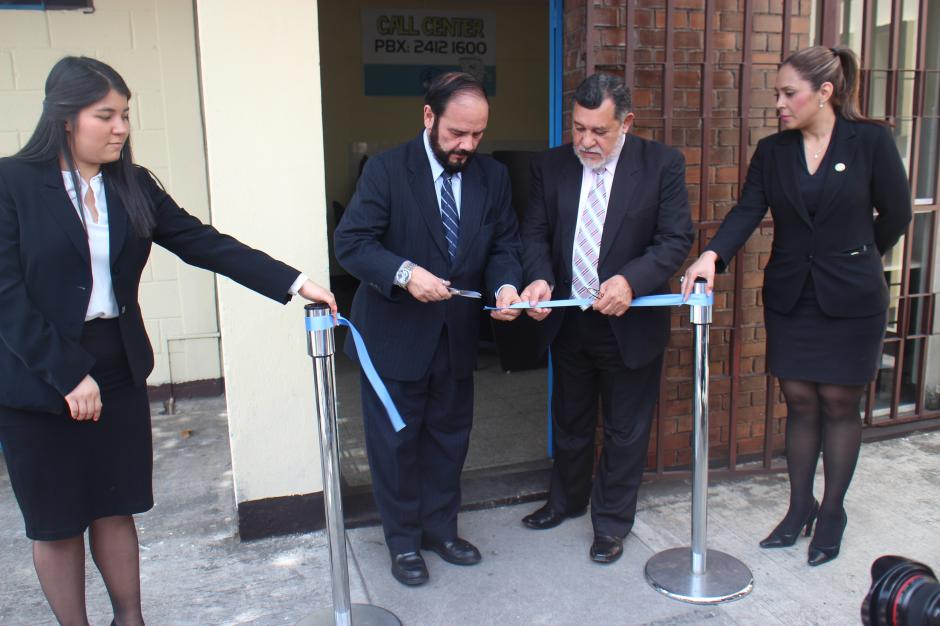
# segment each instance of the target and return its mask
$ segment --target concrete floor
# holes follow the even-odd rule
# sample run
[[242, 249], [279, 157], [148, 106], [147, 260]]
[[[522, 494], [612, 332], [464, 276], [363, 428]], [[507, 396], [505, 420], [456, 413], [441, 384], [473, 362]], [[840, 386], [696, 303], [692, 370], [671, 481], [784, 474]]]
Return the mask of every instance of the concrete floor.
[[[374, 527], [348, 531], [352, 600], [385, 606], [409, 625], [553, 624], [566, 625], [678, 624], [833, 625], [859, 624], [859, 607], [870, 584], [869, 567], [877, 556], [891, 552], [911, 557], [940, 570], [940, 515], [937, 480], [940, 469], [940, 431], [865, 445], [847, 504], [849, 524], [840, 558], [820, 568], [805, 565], [807, 540], [785, 550], [761, 551], [756, 545], [786, 510], [787, 482], [781, 474], [713, 483], [709, 501], [709, 546], [733, 554], [751, 567], [756, 581], [752, 595], [725, 605], [700, 607], [671, 600], [653, 590], [644, 580], [644, 562], [659, 550], [689, 543], [689, 484], [685, 481], [661, 481], [643, 486], [637, 523], [625, 546], [625, 556], [613, 566], [598, 566], [587, 558], [592, 529], [586, 516], [549, 531], [535, 532], [523, 528], [518, 520], [538, 505], [528, 504], [461, 514], [461, 534], [481, 547], [485, 559], [478, 567], [455, 568], [429, 553], [430, 584], [406, 589], [391, 578], [380, 528]], [[176, 416], [154, 415], [156, 508], [139, 517], [144, 611], [149, 625], [262, 624], [293, 624], [331, 602], [328, 550], [323, 532], [241, 543], [237, 537], [224, 402], [220, 399], [180, 402]], [[3, 467], [0, 480], [0, 624], [7, 626], [54, 624], [33, 571], [22, 523]], [[89, 558], [87, 569], [89, 615], [93, 624], [108, 624], [111, 616], [106, 594]]]

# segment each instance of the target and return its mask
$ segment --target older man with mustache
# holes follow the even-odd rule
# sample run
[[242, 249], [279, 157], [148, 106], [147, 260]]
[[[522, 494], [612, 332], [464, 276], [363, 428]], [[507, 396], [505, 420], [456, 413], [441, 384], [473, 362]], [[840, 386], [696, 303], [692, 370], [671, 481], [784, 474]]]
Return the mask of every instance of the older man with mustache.
[[[629, 88], [615, 75], [597, 74], [588, 77], [575, 91], [572, 118], [572, 143], [545, 152], [533, 167], [530, 201], [523, 223], [523, 259], [526, 287], [520, 297], [531, 302], [569, 298], [594, 298], [592, 307], [528, 310], [533, 319], [544, 320], [544, 343], [550, 343], [553, 368], [553, 428], [555, 451], [548, 503], [522, 520], [526, 527], [538, 530], [548, 529], [585, 512], [590, 498], [594, 537], [589, 556], [597, 563], [612, 563], [621, 556], [623, 540], [632, 528], [648, 443], [653, 409], [658, 396], [662, 358], [670, 333], [670, 313], [665, 308], [629, 308], [634, 297], [668, 292], [668, 281], [685, 259], [694, 238], [684, 178], [685, 161], [678, 150], [628, 134], [634, 119]], [[599, 401], [603, 411], [604, 443], [593, 486], [594, 437]]]

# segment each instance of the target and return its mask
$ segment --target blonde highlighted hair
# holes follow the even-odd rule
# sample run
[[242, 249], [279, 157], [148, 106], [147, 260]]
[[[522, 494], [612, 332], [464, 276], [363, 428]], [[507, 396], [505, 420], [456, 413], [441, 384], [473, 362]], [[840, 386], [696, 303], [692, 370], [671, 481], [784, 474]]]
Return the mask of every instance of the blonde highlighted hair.
[[854, 121], [874, 121], [861, 113], [859, 105], [859, 60], [850, 48], [838, 46], [834, 47], [814, 46], [797, 51], [789, 56], [780, 66], [791, 66], [802, 78], [810, 83], [814, 90], [819, 90], [823, 83], [828, 82], [833, 85], [833, 92], [830, 101], [835, 111], [846, 119]]

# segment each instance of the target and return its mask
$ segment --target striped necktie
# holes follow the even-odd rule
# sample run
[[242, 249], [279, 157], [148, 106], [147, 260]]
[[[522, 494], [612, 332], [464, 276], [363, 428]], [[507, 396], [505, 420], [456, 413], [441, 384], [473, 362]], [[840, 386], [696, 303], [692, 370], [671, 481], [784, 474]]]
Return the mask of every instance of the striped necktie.
[[459, 216], [451, 182], [452, 175], [446, 173], [442, 174], [441, 199], [441, 212], [444, 234], [447, 244], [450, 260], [453, 261], [456, 255], [459, 232]]
[[605, 169], [594, 170], [594, 183], [580, 212], [576, 238], [573, 253], [573, 270], [572, 293], [579, 298], [595, 298], [599, 289], [598, 266], [599, 253], [604, 223], [607, 210], [607, 197], [604, 182]]

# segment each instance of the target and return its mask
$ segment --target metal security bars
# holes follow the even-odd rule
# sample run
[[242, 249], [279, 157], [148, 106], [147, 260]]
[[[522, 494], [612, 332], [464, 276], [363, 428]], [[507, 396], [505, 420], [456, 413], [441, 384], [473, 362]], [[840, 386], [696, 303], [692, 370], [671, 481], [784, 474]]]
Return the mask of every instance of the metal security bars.
[[[915, 193], [915, 218], [903, 240], [884, 261], [893, 301], [879, 376], [869, 388], [863, 408], [867, 439], [940, 424], [940, 341], [935, 334], [936, 250], [938, 219], [940, 63], [940, 0], [588, 0], [586, 4], [565, 2], [565, 90], [572, 90], [580, 78], [594, 71], [621, 72], [633, 89], [636, 133], [677, 146], [686, 155], [689, 195], [698, 232], [698, 255], [736, 199], [757, 140], [778, 130], [772, 88], [778, 64], [792, 52], [815, 43], [851, 45], [862, 58], [862, 105], [867, 114], [891, 123]], [[776, 382], [766, 372], [760, 289], [772, 237], [772, 223], [768, 218], [738, 254], [730, 272], [716, 283], [715, 318], [712, 328], [712, 421], [710, 439], [712, 467], [720, 473], [744, 474], [781, 470], [785, 411]], [[655, 475], [686, 474], [690, 465], [691, 391], [687, 312], [677, 311], [673, 318], [673, 340], [666, 354], [663, 383], [647, 468]]]

